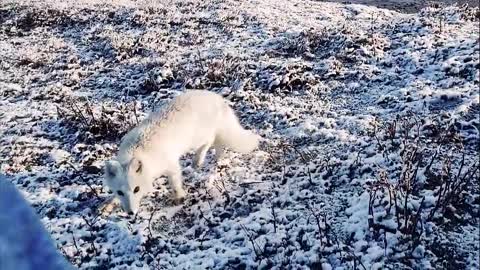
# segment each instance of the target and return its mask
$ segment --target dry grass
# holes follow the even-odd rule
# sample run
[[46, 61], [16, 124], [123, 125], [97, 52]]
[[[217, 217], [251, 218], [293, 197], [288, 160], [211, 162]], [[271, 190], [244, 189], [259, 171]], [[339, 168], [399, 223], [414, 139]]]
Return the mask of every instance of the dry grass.
[[139, 120], [135, 103], [129, 104], [111, 104], [105, 103], [94, 107], [88, 100], [83, 101], [77, 100], [69, 100], [61, 107], [57, 106], [57, 116], [68, 126], [80, 131], [80, 137], [89, 140], [91, 139], [96, 141], [103, 140], [107, 140], [116, 141], [137, 124]]

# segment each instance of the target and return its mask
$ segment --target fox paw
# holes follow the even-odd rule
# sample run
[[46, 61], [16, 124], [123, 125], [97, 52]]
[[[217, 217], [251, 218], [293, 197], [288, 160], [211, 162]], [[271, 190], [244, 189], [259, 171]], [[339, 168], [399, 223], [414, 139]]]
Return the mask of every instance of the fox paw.
[[184, 203], [185, 201], [185, 197], [181, 197], [183, 198], [174, 198], [173, 200], [173, 204], [175, 205], [179, 205]]
[[114, 197], [110, 197], [100, 204], [97, 210], [98, 213], [103, 216], [107, 216], [111, 214], [115, 209], [120, 208], [120, 202]]
[[175, 191], [173, 195], [174, 195], [173, 198], [174, 203], [177, 204], [183, 203], [187, 194], [184, 189], [180, 189], [180, 190]]
[[197, 161], [194, 161], [193, 164], [193, 168], [196, 170], [200, 170], [203, 165], [203, 162], [201, 163]]

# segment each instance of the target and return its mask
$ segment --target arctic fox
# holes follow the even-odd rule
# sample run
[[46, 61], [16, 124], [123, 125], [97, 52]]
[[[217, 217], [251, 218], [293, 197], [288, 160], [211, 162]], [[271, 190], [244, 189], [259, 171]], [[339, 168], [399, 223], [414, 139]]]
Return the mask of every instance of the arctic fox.
[[248, 153], [257, 148], [260, 137], [251, 131], [244, 129], [232, 109], [221, 96], [212, 92], [203, 90], [190, 90], [178, 96], [162, 110], [153, 112], [142, 122], [123, 137], [116, 158], [106, 162], [104, 184], [119, 197], [123, 210], [130, 214], [134, 214], [138, 210], [141, 198], [148, 192], [152, 191], [154, 178], [166, 174], [175, 199], [180, 200], [186, 196], [183, 184], [179, 159], [182, 155], [195, 149], [196, 153], [193, 164], [197, 168], [203, 164], [207, 152], [213, 145], [217, 160], [222, 156], [225, 147], [241, 153]]

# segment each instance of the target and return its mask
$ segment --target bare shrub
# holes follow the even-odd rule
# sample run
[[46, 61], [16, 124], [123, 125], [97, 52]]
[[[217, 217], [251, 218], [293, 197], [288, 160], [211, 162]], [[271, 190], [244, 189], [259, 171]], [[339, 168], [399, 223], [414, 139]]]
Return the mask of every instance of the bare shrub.
[[[458, 135], [449, 126], [437, 127], [431, 127], [435, 121], [420, 121], [414, 114], [407, 117], [401, 118], [385, 123], [382, 127], [372, 133], [379, 146], [378, 150], [382, 152], [384, 157], [396, 155], [400, 158], [388, 161], [400, 160], [400, 165], [392, 164], [390, 170], [385, 168], [380, 170], [377, 180], [369, 186], [370, 197], [368, 222], [369, 226], [375, 233], [376, 237], [380, 236], [381, 231], [393, 233], [400, 231], [406, 241], [410, 243], [411, 253], [421, 243], [421, 237], [424, 233], [424, 223], [433, 222], [438, 225], [448, 224], [452, 228], [460, 224], [469, 223], [468, 216], [475, 216], [475, 207], [472, 203], [474, 194], [479, 191], [479, 186], [474, 180], [480, 176], [478, 168], [479, 164], [475, 153], [464, 147]], [[390, 222], [383, 222], [392, 218], [396, 219], [396, 226], [391, 226]], [[429, 123], [427, 128], [423, 122]], [[439, 132], [429, 132], [433, 129]]]
[[313, 57], [316, 52], [318, 48], [325, 45], [325, 42], [327, 42], [327, 32], [324, 30], [307, 30], [291, 35], [286, 35], [284, 39], [276, 46], [274, 53], [284, 56], [300, 56]]
[[7, 11], [0, 12], [0, 31], [13, 36], [23, 36], [27, 32], [38, 27], [64, 27], [79, 23], [80, 25], [84, 21], [78, 20], [67, 10], [61, 10], [48, 8], [46, 9], [42, 9], [34, 7], [22, 5], [18, 5]]
[[320, 81], [317, 75], [314, 75], [312, 66], [303, 64], [293, 64], [285, 66], [269, 66], [258, 72], [255, 81], [256, 86], [260, 88], [281, 94], [284, 93], [290, 93], [298, 91], [306, 91], [315, 90], [317, 85]]
[[324, 29], [312, 29], [293, 34], [284, 33], [284, 38], [274, 45], [274, 50], [270, 53], [277, 55], [288, 57], [296, 57], [301, 56], [307, 58], [328, 58], [333, 56], [345, 63], [354, 63], [360, 60], [359, 56], [371, 56], [375, 57], [381, 55], [389, 46], [389, 41], [382, 36], [372, 31], [365, 33], [354, 31], [353, 26], [343, 26]]
[[203, 58], [198, 51], [197, 59], [196, 59], [192, 68], [188, 69], [188, 67], [183, 67], [180, 75], [184, 78], [184, 85], [186, 88], [199, 89], [220, 88], [225, 87], [231, 87], [248, 77], [248, 72], [247, 68], [243, 62], [242, 59], [228, 55], [223, 55], [219, 57], [211, 58]]
[[138, 123], [139, 119], [138, 117], [135, 103], [129, 104], [109, 104], [105, 103], [99, 106], [93, 107], [88, 100], [84, 101], [76, 100], [69, 100], [61, 107], [57, 106], [57, 112], [58, 118], [62, 120], [64, 124], [81, 132], [79, 134], [82, 139], [90, 141], [109, 140], [113, 141], [117, 140]]
[[176, 71], [172, 70], [169, 66], [164, 66], [160, 68], [160, 67], [153, 68], [148, 72], [143, 81], [140, 85], [140, 93], [144, 94], [148, 94], [153, 92], [157, 92], [163, 88], [169, 88], [173, 86], [176, 81], [176, 77], [175, 75]]
[[112, 47], [115, 51], [117, 60], [120, 60], [133, 57], [133, 56], [142, 55], [146, 52], [146, 50], [143, 45], [146, 42], [141, 35], [132, 35], [125, 33], [118, 33], [111, 31], [107, 31], [107, 37], [109, 35]]

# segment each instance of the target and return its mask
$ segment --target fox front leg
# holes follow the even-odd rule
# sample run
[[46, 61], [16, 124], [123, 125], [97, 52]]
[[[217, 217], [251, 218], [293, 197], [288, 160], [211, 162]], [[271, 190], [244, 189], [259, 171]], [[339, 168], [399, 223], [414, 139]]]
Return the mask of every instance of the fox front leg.
[[202, 145], [196, 152], [194, 160], [194, 165], [195, 169], [199, 169], [203, 164], [204, 163], [207, 152], [211, 146], [211, 143], [207, 143], [203, 145]]
[[186, 193], [184, 189], [183, 188], [183, 181], [181, 173], [181, 168], [177, 161], [172, 168], [168, 173], [167, 175], [169, 182], [169, 184], [173, 192], [173, 196], [175, 201], [178, 202], [184, 199], [186, 195]]

